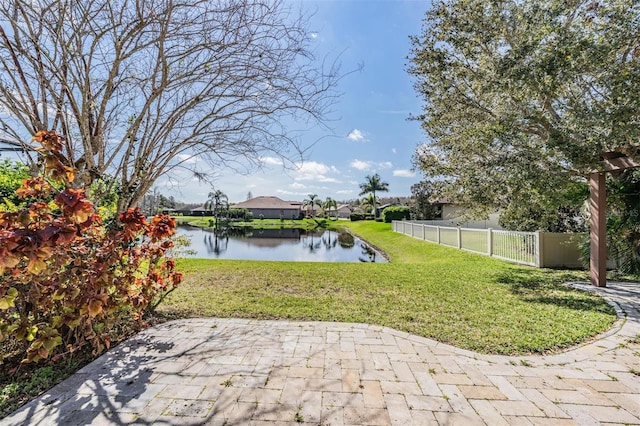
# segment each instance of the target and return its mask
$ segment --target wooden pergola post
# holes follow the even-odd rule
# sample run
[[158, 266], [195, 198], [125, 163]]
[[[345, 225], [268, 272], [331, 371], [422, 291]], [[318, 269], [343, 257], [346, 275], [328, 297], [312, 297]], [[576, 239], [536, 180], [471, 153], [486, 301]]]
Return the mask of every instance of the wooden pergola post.
[[589, 177], [590, 193], [590, 204], [589, 202], [591, 220], [590, 221], [590, 280], [592, 285], [599, 287], [606, 287], [606, 267], [607, 261], [606, 238], [606, 172], [621, 172], [628, 169], [640, 167], [640, 164], [633, 159], [626, 156], [624, 153], [613, 151], [602, 154], [603, 171], [595, 171], [591, 173]]
[[606, 177], [605, 173], [591, 172], [589, 181], [590, 187], [590, 257], [590, 280], [592, 285], [599, 287], [606, 287], [606, 265], [607, 261], [606, 246]]

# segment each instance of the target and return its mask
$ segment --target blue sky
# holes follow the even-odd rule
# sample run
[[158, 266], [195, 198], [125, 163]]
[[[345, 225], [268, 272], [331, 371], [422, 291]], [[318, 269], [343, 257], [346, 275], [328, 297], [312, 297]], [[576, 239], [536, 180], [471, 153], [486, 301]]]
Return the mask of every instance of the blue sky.
[[[343, 95], [334, 107], [333, 117], [338, 119], [330, 122], [334, 135], [320, 129], [312, 129], [302, 136], [303, 145], [309, 145], [319, 139], [308, 151], [307, 159], [292, 170], [284, 170], [274, 158], [264, 158], [264, 168], [247, 176], [221, 170], [213, 185], [228, 195], [230, 202], [244, 201], [249, 191], [253, 196], [272, 195], [287, 200], [303, 200], [310, 194], [316, 194], [321, 198], [331, 197], [338, 200], [358, 198], [359, 184], [364, 182], [366, 176], [377, 172], [389, 185], [389, 192], [382, 195], [409, 196], [411, 185], [420, 180], [420, 174], [411, 172], [411, 157], [416, 147], [425, 137], [418, 122], [406, 120], [410, 113], [420, 114], [421, 102], [414, 90], [405, 66], [410, 49], [409, 35], [420, 35], [423, 17], [429, 5], [428, 1], [404, 0], [289, 0], [296, 6], [315, 12], [310, 26], [318, 58], [328, 55], [334, 57], [339, 54], [343, 72], [356, 69], [362, 63], [363, 69], [349, 75], [342, 80], [338, 89]], [[212, 187], [191, 180], [179, 188], [173, 187], [172, 193], [177, 199], [188, 202], [204, 202]], [[169, 193], [160, 181], [156, 187], [163, 193]]]
[[[328, 123], [332, 130], [314, 128], [302, 133], [301, 145], [308, 148], [305, 161], [283, 169], [281, 160], [273, 157], [263, 157], [263, 168], [247, 175], [225, 170], [215, 170], [214, 187], [223, 191], [231, 202], [245, 201], [249, 192], [254, 196], [276, 196], [286, 200], [303, 201], [310, 194], [316, 194], [322, 199], [329, 197], [339, 200], [359, 198], [359, 184], [364, 182], [367, 175], [378, 173], [384, 181], [389, 183], [389, 192], [381, 196], [410, 196], [410, 186], [420, 180], [420, 174], [411, 171], [411, 159], [417, 145], [425, 141], [425, 137], [418, 122], [406, 120], [410, 114], [420, 114], [422, 103], [413, 89], [412, 80], [405, 70], [410, 47], [409, 35], [420, 35], [424, 15], [430, 4], [428, 0], [285, 0], [291, 6], [313, 14], [309, 29], [315, 54], [319, 62], [324, 58], [339, 58], [342, 73], [362, 69], [344, 76], [337, 89], [342, 95], [334, 107]], [[182, 176], [178, 173], [156, 182], [155, 189], [167, 196], [172, 195], [178, 200], [190, 203], [204, 203], [212, 189], [210, 184], [200, 183], [187, 173]]]

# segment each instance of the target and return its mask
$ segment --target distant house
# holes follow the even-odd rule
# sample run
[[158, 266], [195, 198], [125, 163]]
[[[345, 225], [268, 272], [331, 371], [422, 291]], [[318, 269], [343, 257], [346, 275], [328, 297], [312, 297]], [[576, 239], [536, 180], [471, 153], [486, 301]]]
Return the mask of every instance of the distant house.
[[337, 208], [337, 216], [340, 218], [344, 218], [348, 219], [349, 218], [352, 211], [354, 210], [353, 207], [348, 204], [339, 204]]
[[447, 220], [455, 219], [461, 216], [468, 210], [464, 207], [454, 203], [446, 198], [442, 198], [433, 201], [433, 203], [439, 208], [440, 214], [436, 219]]
[[203, 207], [199, 207], [190, 210], [190, 215], [195, 216], [210, 216], [212, 215], [212, 211], [210, 210], [208, 210]]
[[302, 203], [295, 201], [285, 201], [277, 197], [271, 196], [259, 196], [246, 201], [234, 204], [232, 208], [246, 209], [253, 214], [254, 219], [264, 218], [269, 219], [299, 219], [301, 216], [301, 211]]
[[321, 215], [325, 212], [323, 208], [322, 207], [315, 204], [314, 205], [308, 204], [307, 205], [301, 204], [301, 206], [302, 212], [304, 217], [309, 218]]

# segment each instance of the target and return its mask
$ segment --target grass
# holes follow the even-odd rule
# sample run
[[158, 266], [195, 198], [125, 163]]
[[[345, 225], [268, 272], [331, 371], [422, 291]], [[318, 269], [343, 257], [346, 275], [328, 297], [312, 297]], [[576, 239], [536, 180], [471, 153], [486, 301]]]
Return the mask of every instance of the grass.
[[[347, 225], [350, 230], [387, 253], [393, 262], [388, 264], [273, 262], [185, 259], [179, 260], [179, 267], [185, 274], [185, 281], [158, 309], [164, 318], [205, 316], [357, 322], [384, 325], [480, 352], [517, 355], [552, 352], [584, 341], [610, 327], [615, 318], [613, 310], [597, 296], [569, 289], [560, 283], [570, 280], [587, 280], [584, 272], [542, 270], [517, 266], [493, 259], [424, 242], [390, 231], [390, 226], [383, 223], [331, 221], [337, 225]], [[0, 419], [70, 375], [93, 358], [89, 353], [82, 353], [58, 363], [8, 366], [6, 362], [0, 370]], [[629, 343], [639, 342], [640, 336], [635, 336]], [[231, 386], [228, 381], [221, 386]]]
[[390, 231], [390, 225], [376, 222], [347, 222], [349, 229], [386, 252], [393, 262], [386, 264], [276, 262], [182, 259], [178, 266], [185, 274], [185, 282], [159, 306], [159, 313], [166, 317], [229, 317], [354, 322], [384, 325], [478, 352], [515, 355], [553, 352], [584, 341], [609, 328], [615, 319], [614, 310], [599, 297], [571, 289], [561, 284], [569, 280], [587, 280], [584, 272], [542, 270], [518, 266], [490, 258], [421, 241]]

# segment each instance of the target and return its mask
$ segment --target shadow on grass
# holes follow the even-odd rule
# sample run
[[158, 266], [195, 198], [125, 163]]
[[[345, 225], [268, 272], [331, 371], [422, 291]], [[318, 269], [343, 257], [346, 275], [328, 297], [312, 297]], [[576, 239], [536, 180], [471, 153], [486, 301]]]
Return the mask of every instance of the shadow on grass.
[[583, 281], [585, 277], [583, 272], [544, 270], [529, 270], [521, 268], [512, 267], [500, 273], [496, 278], [497, 283], [508, 285], [512, 294], [516, 295], [524, 301], [556, 306], [569, 309], [615, 315], [614, 309], [601, 297], [569, 287], [563, 283], [574, 281]]

